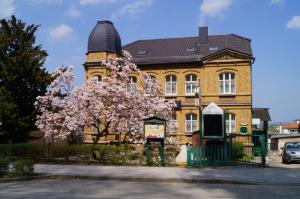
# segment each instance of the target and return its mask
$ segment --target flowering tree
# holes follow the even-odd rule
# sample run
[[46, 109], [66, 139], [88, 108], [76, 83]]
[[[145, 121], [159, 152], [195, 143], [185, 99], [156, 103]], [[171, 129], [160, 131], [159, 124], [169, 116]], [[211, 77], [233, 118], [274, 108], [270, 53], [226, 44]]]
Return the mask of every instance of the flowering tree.
[[[74, 78], [71, 67], [59, 68], [54, 74], [56, 78], [51, 84], [46, 94], [37, 98], [36, 106], [40, 113], [36, 123], [38, 127], [45, 132], [45, 138], [50, 141], [53, 137], [55, 140], [66, 139], [77, 130], [86, 126], [93, 126], [97, 131], [97, 135], [94, 141], [96, 144], [101, 137], [105, 136], [110, 133], [119, 134], [126, 133], [124, 139], [131, 141], [137, 141], [141, 139], [143, 123], [143, 119], [150, 116], [160, 116], [170, 121], [174, 108], [174, 101], [166, 101], [162, 95], [162, 91], [159, 82], [148, 75], [140, 71], [132, 62], [132, 58], [127, 51], [123, 51], [123, 56], [118, 58], [110, 59], [101, 63], [110, 73], [109, 77], [104, 77], [101, 81], [89, 80], [83, 86], [76, 88], [72, 87]], [[141, 85], [133, 93], [127, 89], [131, 86], [128, 80], [132, 72], [141, 78]], [[168, 123], [168, 133], [174, 132], [176, 127], [173, 123]]]

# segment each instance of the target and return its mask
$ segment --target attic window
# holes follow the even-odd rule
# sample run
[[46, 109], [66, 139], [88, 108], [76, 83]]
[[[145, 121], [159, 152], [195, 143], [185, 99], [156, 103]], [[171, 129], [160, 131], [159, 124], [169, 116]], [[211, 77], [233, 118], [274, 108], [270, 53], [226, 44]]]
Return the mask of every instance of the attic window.
[[188, 48], [187, 47], [186, 52], [194, 52], [195, 50], [195, 48]]
[[217, 51], [218, 49], [218, 47], [211, 47], [210, 46], [209, 51]]
[[144, 55], [149, 51], [147, 50], [139, 50], [137, 53], [137, 55]]

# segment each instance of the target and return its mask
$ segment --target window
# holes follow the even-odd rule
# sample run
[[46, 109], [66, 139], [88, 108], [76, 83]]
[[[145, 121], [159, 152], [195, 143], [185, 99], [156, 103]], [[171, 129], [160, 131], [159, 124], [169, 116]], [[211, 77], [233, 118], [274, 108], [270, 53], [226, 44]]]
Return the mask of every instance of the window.
[[138, 51], [137, 54], [138, 55], [145, 55], [148, 51], [149, 50], [144, 50], [142, 49]]
[[188, 74], [190, 75], [186, 75], [186, 91], [185, 89], [186, 95], [194, 95], [197, 90], [197, 76], [193, 74]]
[[175, 112], [173, 115], [172, 113], [172, 118], [170, 119], [170, 123], [173, 125], [177, 125], [177, 117]]
[[177, 91], [176, 90], [177, 85], [176, 80], [176, 76], [174, 75], [169, 75], [165, 77], [167, 78], [166, 79], [165, 94], [168, 95], [176, 95]]
[[[144, 87], [145, 91], [145, 94], [151, 94], [152, 90], [152, 88], [147, 86], [147, 84], [145, 88]], [[152, 75], [149, 76], [151, 80], [155, 82], [156, 81], [156, 77]]]
[[226, 114], [225, 118], [226, 122], [225, 120], [226, 124], [226, 133], [235, 133], [236, 131], [236, 119], [235, 114], [231, 113], [227, 113], [229, 114]]
[[130, 75], [129, 80], [127, 87], [127, 91], [131, 93], [135, 93], [137, 89], [136, 87], [137, 79], [136, 77], [132, 76], [131, 77]]
[[102, 78], [101, 75], [94, 75], [93, 78], [93, 80], [97, 81], [95, 82], [100, 82]]
[[188, 114], [186, 115], [185, 126], [185, 131], [188, 132], [193, 132], [197, 130], [197, 115], [193, 113]]
[[231, 73], [223, 73], [219, 75], [219, 79], [220, 83], [219, 85], [220, 89], [220, 94], [234, 94], [235, 92], [235, 74]]

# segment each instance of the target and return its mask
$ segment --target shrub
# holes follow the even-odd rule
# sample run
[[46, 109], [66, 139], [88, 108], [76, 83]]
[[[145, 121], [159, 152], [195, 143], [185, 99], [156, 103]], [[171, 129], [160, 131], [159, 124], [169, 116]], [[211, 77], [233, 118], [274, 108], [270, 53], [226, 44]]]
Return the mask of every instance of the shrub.
[[13, 162], [13, 169], [14, 169], [12, 173], [15, 175], [13, 176], [28, 176], [33, 175], [34, 167], [33, 169], [34, 163], [32, 160], [28, 160], [24, 159], [22, 160], [20, 160]]
[[13, 156], [25, 158], [35, 159], [44, 157], [44, 146], [41, 144], [33, 144], [24, 143], [20, 144], [1, 144], [0, 147], [0, 155], [5, 156]]
[[244, 156], [244, 147], [243, 143], [239, 142], [233, 142], [232, 145], [231, 154], [232, 152], [232, 158], [233, 160], [237, 160], [243, 158]]
[[9, 163], [9, 159], [6, 157], [0, 156], [0, 176], [1, 176], [5, 175], [8, 170]]

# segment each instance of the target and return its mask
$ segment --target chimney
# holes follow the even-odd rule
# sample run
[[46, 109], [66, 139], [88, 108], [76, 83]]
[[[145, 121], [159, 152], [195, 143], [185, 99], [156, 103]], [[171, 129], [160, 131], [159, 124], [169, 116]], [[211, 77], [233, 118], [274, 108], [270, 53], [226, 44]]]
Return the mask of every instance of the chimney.
[[199, 27], [199, 44], [207, 44], [208, 42], [208, 27]]

